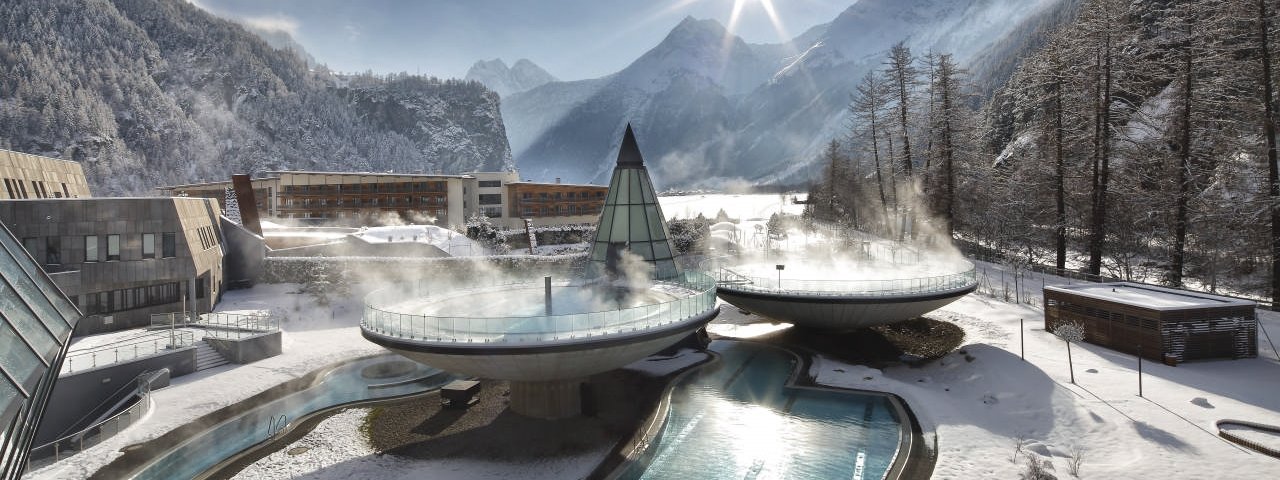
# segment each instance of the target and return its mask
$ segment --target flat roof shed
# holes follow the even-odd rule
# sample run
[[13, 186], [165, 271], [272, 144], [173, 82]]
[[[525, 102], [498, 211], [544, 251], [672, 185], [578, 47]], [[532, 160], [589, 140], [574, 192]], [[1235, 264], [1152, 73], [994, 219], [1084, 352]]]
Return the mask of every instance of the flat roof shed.
[[1085, 341], [1130, 354], [1137, 354], [1140, 348], [1144, 357], [1172, 364], [1190, 360], [1257, 357], [1256, 302], [1247, 300], [1198, 292], [1125, 282], [1045, 286], [1045, 329], [1051, 332], [1064, 323], [1080, 323], [1085, 329]]

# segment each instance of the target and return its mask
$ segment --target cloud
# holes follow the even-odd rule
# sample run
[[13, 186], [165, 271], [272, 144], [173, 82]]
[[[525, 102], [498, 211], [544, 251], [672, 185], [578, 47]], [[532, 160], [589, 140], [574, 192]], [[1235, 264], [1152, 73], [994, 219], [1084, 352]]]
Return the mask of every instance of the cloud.
[[268, 32], [285, 32], [296, 39], [300, 23], [294, 18], [280, 14], [265, 16], [241, 17], [236, 20], [252, 28]]

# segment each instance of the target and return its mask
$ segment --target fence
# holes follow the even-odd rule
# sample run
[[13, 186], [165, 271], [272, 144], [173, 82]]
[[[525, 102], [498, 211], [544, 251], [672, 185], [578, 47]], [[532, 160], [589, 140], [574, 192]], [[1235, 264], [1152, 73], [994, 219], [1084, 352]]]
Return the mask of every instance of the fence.
[[124, 342], [116, 343], [76, 352], [69, 354], [64, 362], [62, 374], [69, 374], [97, 367], [157, 354], [176, 349], [193, 345], [195, 340], [194, 335], [188, 331], [170, 331], [168, 332], [156, 332], [138, 337]]
[[[716, 306], [715, 281], [709, 276], [694, 272], [685, 272], [675, 279], [654, 281], [656, 287], [664, 287], [669, 293], [673, 290], [691, 292], [673, 300], [610, 310], [554, 315], [475, 317], [422, 315], [397, 312], [376, 305], [389, 301], [405, 300], [402, 290], [383, 290], [372, 293], [366, 298], [362, 328], [379, 334], [419, 341], [447, 343], [508, 343], [541, 342], [583, 338], [644, 330], [680, 322], [705, 313]], [[472, 292], [493, 291], [498, 285], [472, 285], [466, 288], [434, 292], [438, 296], [461, 296]], [[540, 283], [505, 284], [506, 289], [543, 288]]]
[[193, 326], [203, 328], [205, 336], [223, 339], [237, 339], [280, 330], [279, 319], [271, 315], [255, 314], [240, 314], [217, 312], [204, 314]]
[[138, 377], [134, 395], [138, 398], [130, 407], [102, 421], [80, 431], [34, 448], [30, 452], [28, 463], [28, 470], [35, 470], [54, 463], [62, 459], [97, 445], [121, 432], [144, 417], [151, 407], [151, 384], [158, 376], [166, 373], [162, 370], [143, 374]]
[[938, 276], [897, 279], [871, 280], [819, 280], [776, 277], [762, 277], [742, 275], [724, 267], [715, 270], [716, 282], [727, 288], [751, 292], [796, 294], [815, 296], [909, 296], [962, 289], [974, 286], [976, 282], [975, 268], [971, 267], [963, 272]]

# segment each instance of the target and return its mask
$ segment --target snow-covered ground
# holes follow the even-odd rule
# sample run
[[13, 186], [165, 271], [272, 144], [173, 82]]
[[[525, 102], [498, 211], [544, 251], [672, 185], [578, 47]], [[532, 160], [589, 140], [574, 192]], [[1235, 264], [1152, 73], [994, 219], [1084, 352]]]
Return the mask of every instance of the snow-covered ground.
[[441, 480], [466, 479], [556, 479], [586, 477], [609, 451], [605, 448], [574, 456], [560, 457], [534, 463], [506, 463], [499, 460], [489, 461], [450, 459], [434, 460], [421, 460], [376, 452], [357, 431], [368, 413], [369, 409], [350, 409], [321, 421], [316, 428], [300, 439], [245, 468], [235, 477], [249, 479], [421, 479]]
[[[1013, 478], [1024, 469], [1027, 455], [1051, 459], [1059, 478], [1065, 478], [1071, 450], [1083, 448], [1080, 478], [1268, 478], [1280, 470], [1280, 461], [1240, 448], [1218, 437], [1215, 422], [1228, 417], [1280, 426], [1280, 364], [1269, 351], [1260, 351], [1260, 358], [1186, 363], [1176, 367], [1144, 362], [1143, 397], [1138, 397], [1137, 359], [1092, 344], [1072, 346], [1076, 384], [1070, 384], [1066, 349], [1062, 341], [1043, 330], [1043, 311], [971, 295], [935, 313], [966, 328], [966, 344], [961, 350], [922, 368], [894, 367], [881, 371], [825, 359], [814, 364], [813, 373], [821, 384], [895, 392], [906, 399], [926, 429], [936, 430], [940, 450], [934, 478]], [[1019, 319], [1025, 319], [1026, 362], [1020, 358]], [[1280, 320], [1269, 314], [1264, 322], [1269, 331], [1280, 331]], [[1024, 453], [1012, 462], [1018, 439], [1024, 439]]]
[[298, 291], [298, 285], [274, 284], [226, 292], [217, 310], [237, 311], [266, 309], [276, 312], [282, 319], [283, 351], [281, 355], [245, 365], [231, 364], [172, 379], [171, 386], [153, 392], [154, 407], [146, 418], [105, 442], [60, 462], [27, 474], [32, 479], [82, 479], [118, 457], [123, 447], [153, 439], [178, 426], [189, 423], [199, 417], [330, 364], [360, 356], [383, 352], [382, 348], [364, 340], [359, 334], [358, 323], [362, 308], [357, 294], [347, 300], [332, 303], [330, 307], [319, 306], [309, 295], [289, 293]]
[[402, 225], [396, 226], [365, 227], [352, 235], [371, 243], [420, 243], [434, 246], [446, 252], [452, 256], [462, 256], [485, 255], [487, 250], [464, 235], [455, 231], [432, 225]]

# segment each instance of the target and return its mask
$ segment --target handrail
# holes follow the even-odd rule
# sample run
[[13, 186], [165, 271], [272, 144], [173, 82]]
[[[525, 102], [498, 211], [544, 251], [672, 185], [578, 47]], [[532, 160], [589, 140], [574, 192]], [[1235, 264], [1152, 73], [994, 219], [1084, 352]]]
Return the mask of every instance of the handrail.
[[721, 288], [754, 292], [798, 294], [818, 296], [850, 296], [854, 295], [903, 296], [957, 290], [977, 285], [976, 267], [969, 263], [968, 269], [957, 273], [925, 277], [884, 279], [836, 280], [822, 280], [760, 277], [745, 275], [723, 267], [716, 270], [716, 281], [721, 284]]
[[[514, 343], [545, 342], [638, 332], [682, 322], [701, 315], [716, 307], [715, 281], [705, 274], [687, 271], [675, 278], [654, 281], [654, 285], [672, 287], [693, 293], [671, 300], [618, 309], [566, 314], [480, 317], [462, 316], [441, 316], [396, 312], [377, 306], [383, 300], [403, 300], [404, 292], [396, 288], [376, 291], [367, 296], [361, 326], [364, 330], [382, 335], [422, 342], [455, 343]], [[435, 298], [503, 286], [541, 287], [540, 283], [519, 282], [486, 285], [476, 284], [433, 293]], [[423, 297], [433, 298], [424, 291]]]
[[[48, 443], [32, 448], [28, 460], [28, 468], [32, 470], [54, 463], [68, 456], [101, 443], [117, 434], [142, 418], [151, 409], [151, 384], [160, 376], [168, 373], [168, 369], [161, 369], [142, 373], [136, 379], [135, 392], [124, 399], [137, 396], [138, 401], [124, 410], [78, 431], [64, 435]], [[95, 429], [99, 431], [97, 436], [90, 435]]]
[[[150, 335], [136, 338], [145, 338], [145, 340], [111, 344], [80, 352], [69, 353], [64, 361], [62, 374], [67, 374], [120, 362], [160, 353], [164, 351], [193, 345], [195, 341], [193, 333], [188, 331], [179, 330], [168, 332], [155, 332]], [[87, 357], [89, 365], [83, 366]], [[102, 362], [98, 361], [102, 354]], [[151, 348], [139, 348], [139, 346]], [[128, 347], [133, 347], [131, 351]]]

